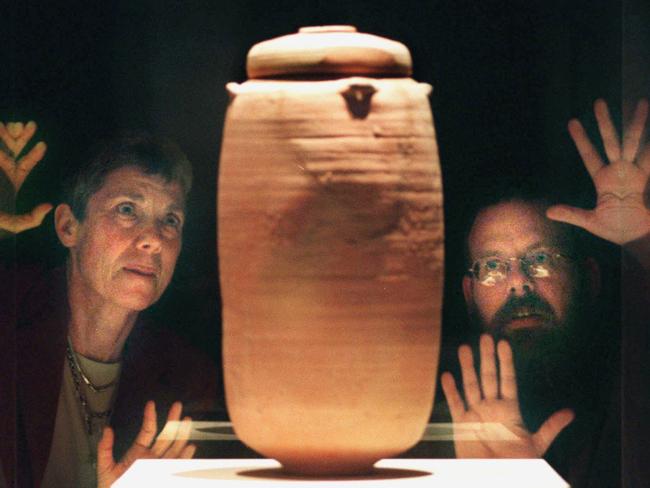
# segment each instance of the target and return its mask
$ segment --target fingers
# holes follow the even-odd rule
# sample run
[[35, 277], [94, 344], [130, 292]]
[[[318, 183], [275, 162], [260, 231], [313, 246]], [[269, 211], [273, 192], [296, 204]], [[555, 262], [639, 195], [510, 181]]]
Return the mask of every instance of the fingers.
[[31, 221], [35, 226], [39, 226], [42, 222], [46, 216], [52, 209], [53, 205], [49, 203], [43, 203], [34, 208], [29, 214]]
[[[625, 131], [622, 146], [620, 142], [607, 105], [603, 99], [597, 99], [594, 103], [594, 111], [608, 161], [612, 163], [622, 160], [633, 163], [639, 151], [645, 126], [648, 116], [649, 107], [647, 99], [642, 99], [638, 102], [631, 122]], [[588, 171], [593, 178], [596, 172], [603, 166], [603, 162], [588, 137], [581, 123], [573, 118], [568, 125], [569, 132], [579, 152]]]
[[0, 229], [5, 230], [9, 232], [16, 233], [15, 228], [14, 221], [15, 217], [13, 215], [2, 212], [0, 212]]
[[153, 457], [149, 447], [155, 439], [157, 429], [157, 425], [155, 403], [149, 400], [145, 405], [142, 426], [134, 442], [124, 455], [119, 464], [125, 470], [138, 459], [150, 458]]
[[494, 339], [488, 334], [483, 334], [480, 338], [480, 353], [481, 357], [480, 361], [481, 367], [481, 382], [483, 393], [485, 399], [496, 399], [498, 395], [498, 383], [495, 356]]
[[98, 468], [102, 467], [109, 470], [115, 462], [113, 456], [114, 433], [111, 427], [104, 427], [101, 438], [97, 446], [97, 456]]
[[155, 407], [155, 403], [152, 401], [148, 401], [145, 406], [142, 426], [136, 438], [134, 445], [137, 445], [146, 449], [152, 444], [156, 436], [157, 428], [157, 420]]
[[164, 458], [179, 458], [188, 446], [188, 440], [189, 440], [192, 428], [192, 420], [190, 417], [186, 417], [180, 422], [178, 422], [178, 429], [176, 433], [176, 438], [172, 444], [163, 455]]
[[641, 150], [639, 155], [637, 159], [637, 166], [641, 169], [646, 173], [650, 173], [650, 144], [645, 144]]
[[37, 227], [40, 225], [47, 214], [53, 207], [50, 203], [44, 203], [46, 204], [41, 204], [34, 208], [30, 213], [16, 216], [0, 212], [0, 228], [13, 233], [19, 233], [26, 230]]
[[15, 154], [18, 155], [34, 135], [37, 129], [37, 124], [33, 121], [29, 121], [24, 127], [22, 133], [18, 136], [17, 140], [17, 144]]
[[3, 151], [0, 151], [0, 167], [9, 179], [16, 192], [18, 192], [23, 183], [36, 164], [44, 157], [48, 146], [43, 142], [39, 142], [23, 157], [17, 162]]
[[7, 129], [9, 134], [13, 139], [17, 139], [19, 137], [22, 132], [24, 127], [22, 122], [11, 122], [7, 123]]
[[14, 157], [18, 156], [34, 135], [37, 129], [36, 122], [30, 121], [24, 125], [20, 122], [9, 122], [5, 125], [0, 122], [0, 138], [11, 152]]
[[97, 446], [97, 468], [98, 478], [102, 478], [107, 473], [113, 469], [115, 465], [115, 461], [113, 457], [113, 453], [114, 435], [113, 430], [109, 427], [105, 427], [103, 430], [102, 436]]
[[15, 190], [14, 176], [15, 168], [15, 164], [13, 159], [8, 156], [4, 151], [0, 151], [0, 168], [7, 176], [11, 182]]
[[511, 347], [508, 342], [504, 340], [500, 340], [497, 345], [497, 354], [499, 359], [501, 394], [502, 399], [513, 400], [517, 401], [517, 391], [516, 376], [514, 366], [513, 356]]
[[544, 422], [538, 431], [533, 436], [533, 441], [540, 456], [544, 454], [551, 444], [563, 429], [572, 422], [575, 416], [574, 412], [569, 409], [563, 409], [556, 412]]
[[[182, 406], [181, 402], [175, 402], [170, 409], [165, 427], [159, 436], [154, 440], [156, 432], [156, 410], [154, 401], [148, 401], [145, 406], [142, 427], [135, 441], [119, 463], [115, 463], [112, 453], [114, 435], [112, 429], [105, 428], [101, 439], [98, 445], [98, 462], [97, 466], [98, 480], [98, 488], [107, 488], [129, 468], [137, 460], [157, 457], [189, 459], [193, 457], [196, 451], [196, 446], [192, 444], [187, 444], [191, 433], [192, 421], [191, 417], [185, 417], [182, 422], [179, 422]], [[149, 447], [153, 441], [153, 447]]]
[[163, 456], [170, 448], [177, 438], [180, 425], [179, 421], [182, 411], [182, 406], [181, 402], [175, 402], [171, 407], [168, 414], [167, 421], [162, 431], [157, 437], [155, 442], [151, 449], [154, 456], [159, 457]]
[[181, 422], [182, 402], [175, 402], [170, 409], [165, 426], [156, 438], [156, 412], [154, 402], [150, 401], [145, 406], [142, 427], [135, 441], [120, 463], [127, 467], [139, 458], [191, 458], [194, 454], [196, 447], [188, 444], [192, 427], [192, 419], [186, 416]]
[[[14, 138], [11, 133], [16, 133], [17, 129], [16, 123], [8, 122], [6, 125], [0, 122], [0, 138], [6, 147], [13, 155], [15, 145]], [[22, 131], [22, 126], [19, 130]]]
[[180, 420], [183, 406], [182, 407], [182, 402], [178, 401], [177, 401], [172, 404], [172, 405], [168, 413], [167, 421], [176, 421]]
[[196, 445], [192, 444], [188, 444], [183, 450], [178, 457], [180, 459], [191, 459], [194, 455], [197, 449]]
[[455, 378], [448, 372], [444, 372], [441, 377], [441, 384], [449, 409], [453, 422], [460, 422], [465, 412], [465, 406], [456, 386]]
[[568, 129], [571, 137], [580, 155], [587, 170], [591, 176], [593, 178], [598, 171], [603, 167], [603, 163], [597, 151], [589, 139], [583, 126], [577, 119], [571, 119], [568, 124]]
[[589, 230], [591, 223], [593, 213], [592, 211], [566, 205], [555, 205], [548, 208], [546, 212], [546, 215], [549, 219], [570, 224], [584, 229]]
[[459, 347], [458, 352], [459, 361], [461, 366], [461, 372], [465, 397], [469, 409], [481, 401], [481, 392], [474, 366], [473, 355], [470, 347], [464, 344]]
[[622, 156], [620, 142], [615, 128], [612, 122], [608, 107], [606, 103], [603, 99], [597, 99], [594, 103], [594, 111], [605, 150], [608, 160], [611, 162], [620, 160]]
[[648, 114], [648, 101], [645, 99], [641, 99], [637, 104], [633, 118], [631, 123], [624, 134], [622, 150], [622, 159], [630, 162], [634, 161], [640, 146]]
[[44, 156], [47, 148], [46, 144], [43, 142], [39, 142], [23, 157], [17, 162], [15, 169], [15, 178], [14, 185], [17, 192], [22, 185], [22, 184], [33, 168]]

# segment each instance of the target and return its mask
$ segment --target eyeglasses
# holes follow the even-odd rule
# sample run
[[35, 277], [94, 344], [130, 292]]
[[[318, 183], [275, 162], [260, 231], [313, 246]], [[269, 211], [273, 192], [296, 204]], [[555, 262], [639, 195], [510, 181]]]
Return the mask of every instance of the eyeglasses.
[[541, 279], [553, 277], [554, 273], [564, 265], [566, 261], [571, 259], [569, 256], [544, 250], [536, 250], [528, 253], [521, 257], [514, 257], [504, 258], [496, 256], [487, 257], [476, 260], [468, 271], [478, 282], [485, 286], [493, 286], [504, 281], [511, 271], [511, 263], [515, 261], [519, 261], [520, 268], [524, 274], [530, 278]]

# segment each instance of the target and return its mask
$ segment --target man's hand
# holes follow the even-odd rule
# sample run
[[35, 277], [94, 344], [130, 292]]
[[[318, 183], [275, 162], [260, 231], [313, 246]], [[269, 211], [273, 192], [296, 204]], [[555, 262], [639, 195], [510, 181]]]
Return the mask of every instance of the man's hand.
[[193, 457], [196, 449], [195, 445], [187, 443], [191, 430], [191, 417], [186, 417], [181, 421], [182, 404], [178, 402], [174, 403], [169, 411], [166, 424], [160, 434], [156, 437], [157, 426], [155, 404], [150, 400], [145, 406], [142, 427], [134, 443], [125, 454], [121, 461], [116, 462], [113, 457], [114, 432], [110, 427], [105, 427], [102, 437], [97, 446], [97, 468], [98, 488], [109, 488], [137, 459], [156, 458], [175, 458], [188, 459]]
[[[494, 341], [490, 335], [482, 335], [480, 341], [480, 384], [476, 374], [471, 348], [466, 345], [460, 346], [458, 352], [464, 389], [465, 403], [458, 392], [454, 378], [449, 372], [444, 372], [441, 378], [442, 386], [454, 424], [455, 446], [457, 458], [537, 458], [542, 456], [556, 437], [574, 418], [573, 411], [566, 409], [560, 410], [547, 419], [536, 433], [530, 433], [524, 426], [519, 407], [511, 346], [506, 341], [500, 340], [497, 346], [499, 364], [499, 375], [497, 375]], [[500, 423], [517, 436], [516, 440], [492, 439], [477, 431], [478, 440], [461, 440], [457, 438], [460, 424], [469, 422], [474, 423]]]
[[[0, 169], [4, 172], [17, 194], [28, 175], [38, 162], [45, 156], [46, 146], [43, 142], [36, 143], [29, 152], [18, 159], [18, 157], [35, 133], [37, 127], [35, 123], [31, 121], [24, 125], [18, 122], [11, 122], [6, 124], [0, 123], [0, 139], [6, 148], [8, 153], [0, 149]], [[0, 211], [0, 229], [15, 233], [39, 226], [52, 207], [51, 203], [37, 205], [31, 212], [21, 215], [14, 215]]]
[[625, 132], [621, 143], [611, 120], [607, 105], [601, 98], [594, 103], [594, 110], [609, 164], [605, 164], [589, 139], [581, 123], [573, 118], [568, 125], [569, 132], [593, 181], [597, 195], [596, 209], [588, 210], [558, 204], [548, 209], [547, 216], [551, 219], [576, 225], [599, 237], [611, 242], [622, 245], [642, 237], [650, 233], [650, 212], [646, 206], [644, 197], [650, 174], [650, 149], [641, 149], [643, 132], [648, 113], [648, 101], [644, 99], [638, 102], [631, 124]]

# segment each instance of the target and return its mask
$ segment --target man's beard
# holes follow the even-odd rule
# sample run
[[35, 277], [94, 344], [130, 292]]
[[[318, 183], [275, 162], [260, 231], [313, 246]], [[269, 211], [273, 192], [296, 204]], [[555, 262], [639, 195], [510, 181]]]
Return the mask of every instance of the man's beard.
[[[536, 293], [532, 292], [521, 296], [509, 296], [507, 300], [496, 313], [488, 328], [497, 336], [509, 338], [513, 336], [517, 335], [518, 330], [511, 327], [512, 321], [530, 319], [538, 321], [540, 325], [532, 329], [546, 329], [557, 328], [558, 324], [558, 320], [555, 312], [552, 306], [544, 299]], [[524, 333], [523, 337], [527, 337]]]
[[[511, 296], [497, 312], [489, 325], [485, 324], [474, 306], [470, 311], [470, 315], [483, 331], [491, 333], [496, 340], [505, 339], [512, 345], [521, 411], [525, 421], [530, 428], [537, 429], [543, 420], [551, 413], [560, 408], [570, 406], [576, 401], [575, 393], [581, 390], [581, 376], [578, 372], [584, 362], [584, 337], [580, 337], [579, 326], [582, 308], [577, 305], [582, 301], [574, 299], [567, 308], [565, 317], [561, 321], [552, 306], [538, 294], [532, 292], [520, 297]], [[533, 316], [539, 319], [539, 324], [533, 327], [511, 328], [510, 321]]]

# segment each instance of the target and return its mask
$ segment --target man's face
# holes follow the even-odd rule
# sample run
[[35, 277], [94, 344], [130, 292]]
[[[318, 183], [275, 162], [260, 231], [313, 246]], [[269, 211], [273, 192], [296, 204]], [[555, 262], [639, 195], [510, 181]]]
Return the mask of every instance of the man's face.
[[557, 329], [565, 324], [576, 296], [576, 284], [574, 266], [570, 261], [560, 258], [555, 259], [552, 273], [548, 276], [531, 277], [531, 272], [523, 269], [519, 260], [508, 259], [526, 256], [546, 256], [563, 252], [555, 224], [542, 215], [536, 207], [522, 202], [506, 202], [485, 209], [479, 213], [471, 230], [468, 243], [471, 262], [493, 258], [507, 261], [510, 270], [501, 281], [480, 282], [476, 277], [465, 276], [463, 284], [464, 294], [470, 308], [478, 317], [484, 330], [507, 337], [520, 336], [537, 336], [540, 331]]
[[180, 185], [175, 182], [168, 183], [160, 176], [146, 174], [136, 167], [125, 166], [109, 173], [102, 187], [88, 200], [85, 219], [76, 223], [77, 229], [74, 240], [69, 246], [71, 261], [71, 285], [77, 287], [88, 300], [92, 300], [99, 305], [110, 304], [127, 310], [138, 311], [143, 310], [158, 300], [170, 282], [181, 247], [184, 218], [184, 195]]

